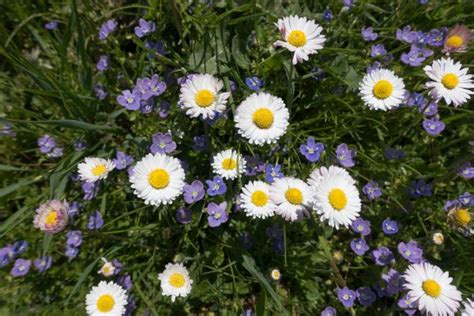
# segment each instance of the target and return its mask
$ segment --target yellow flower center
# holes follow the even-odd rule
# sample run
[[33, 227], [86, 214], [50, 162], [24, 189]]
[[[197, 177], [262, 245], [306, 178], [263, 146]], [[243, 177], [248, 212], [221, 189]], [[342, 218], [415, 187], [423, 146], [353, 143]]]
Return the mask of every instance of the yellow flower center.
[[267, 194], [259, 189], [252, 194], [251, 200], [254, 205], [261, 207], [267, 204], [268, 200], [269, 199]]
[[167, 187], [169, 183], [170, 179], [169, 173], [166, 170], [158, 168], [150, 172], [148, 176], [148, 181], [151, 186], [156, 189], [161, 189]]
[[45, 220], [45, 224], [49, 226], [53, 226], [57, 224], [58, 218], [58, 212], [56, 210], [52, 210], [46, 217]]
[[446, 42], [447, 46], [455, 48], [459, 48], [463, 43], [463, 38], [457, 35], [453, 35], [448, 38]]
[[222, 161], [222, 168], [226, 170], [232, 170], [236, 168], [237, 164], [236, 160], [231, 158], [227, 158]]
[[435, 281], [431, 279], [430, 279], [428, 280], [427, 280], [422, 283], [422, 287], [425, 293], [430, 296], [434, 298], [436, 298], [440, 296], [441, 292], [441, 286]]
[[459, 81], [458, 77], [453, 73], [449, 73], [445, 75], [444, 75], [441, 81], [445, 88], [450, 90], [453, 89], [458, 85]]
[[176, 288], [180, 288], [184, 286], [185, 284], [185, 279], [183, 275], [179, 273], [174, 273], [170, 276], [169, 280], [169, 284], [174, 287]]
[[338, 188], [335, 188], [330, 191], [329, 196], [329, 202], [333, 208], [337, 210], [338, 211], [344, 209], [347, 203], [347, 197], [344, 191]]
[[213, 104], [214, 103], [215, 97], [213, 93], [210, 90], [206, 89], [201, 89], [203, 90], [199, 90], [195, 95], [195, 101], [198, 106], [202, 108], [206, 108]]
[[289, 35], [287, 41], [292, 45], [296, 47], [300, 47], [305, 45], [307, 41], [307, 40], [306, 36], [304, 32], [299, 30], [293, 30]]
[[464, 209], [461, 209], [457, 210], [454, 216], [455, 220], [460, 224], [462, 225], [466, 225], [470, 223], [471, 221], [471, 215], [468, 210]]
[[393, 86], [389, 81], [385, 80], [380, 80], [374, 85], [373, 89], [373, 93], [378, 99], [382, 99], [382, 100], [387, 98], [390, 97], [393, 91]]
[[295, 188], [290, 188], [285, 192], [285, 196], [288, 201], [289, 202], [294, 205], [299, 205], [301, 204], [303, 200], [303, 196], [301, 191], [299, 189]]
[[107, 294], [103, 294], [105, 295], [101, 295], [97, 301], [96, 304], [98, 310], [103, 313], [108, 312], [112, 310], [115, 304], [115, 300], [114, 299], [111, 295]]
[[252, 117], [253, 121], [255, 125], [262, 129], [266, 129], [270, 128], [273, 124], [274, 120], [274, 117], [272, 111], [266, 108], [258, 108], [254, 113]]
[[95, 176], [100, 176], [104, 174], [107, 170], [107, 169], [105, 164], [100, 164], [96, 166], [92, 169], [92, 174]]

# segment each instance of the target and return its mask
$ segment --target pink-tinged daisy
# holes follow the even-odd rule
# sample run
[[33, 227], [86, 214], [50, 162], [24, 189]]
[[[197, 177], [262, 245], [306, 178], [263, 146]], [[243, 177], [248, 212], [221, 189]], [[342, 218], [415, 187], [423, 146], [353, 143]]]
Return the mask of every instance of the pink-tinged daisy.
[[69, 206], [66, 201], [50, 200], [40, 206], [36, 211], [35, 217], [33, 222], [35, 227], [49, 234], [54, 234], [59, 232], [63, 230], [66, 226], [68, 222], [68, 218]]
[[447, 53], [456, 52], [465, 52], [473, 35], [470, 29], [463, 25], [457, 25], [450, 29], [445, 39], [443, 52]]

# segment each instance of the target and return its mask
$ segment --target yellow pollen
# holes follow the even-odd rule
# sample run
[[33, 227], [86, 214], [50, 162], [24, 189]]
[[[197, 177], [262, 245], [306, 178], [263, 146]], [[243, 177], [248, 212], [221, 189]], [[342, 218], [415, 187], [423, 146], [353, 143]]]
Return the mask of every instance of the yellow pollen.
[[385, 80], [380, 80], [374, 85], [373, 90], [373, 94], [379, 99], [385, 99], [391, 96], [393, 91], [393, 86], [389, 81]]
[[108, 312], [112, 310], [115, 304], [115, 300], [114, 299], [111, 295], [107, 294], [103, 294], [105, 295], [101, 295], [97, 301], [96, 304], [98, 310], [103, 313]]
[[148, 176], [148, 181], [151, 186], [156, 189], [162, 189], [168, 186], [170, 179], [169, 173], [166, 170], [158, 168], [150, 172]]
[[237, 164], [236, 160], [231, 158], [227, 158], [222, 161], [222, 168], [226, 170], [232, 170], [236, 168]]
[[294, 205], [299, 205], [301, 204], [303, 200], [303, 196], [300, 190], [296, 188], [290, 188], [285, 192], [285, 196], [288, 201], [289, 202]]
[[56, 210], [52, 210], [46, 217], [45, 220], [45, 224], [49, 226], [53, 226], [57, 224], [58, 218], [58, 212]]
[[251, 200], [254, 205], [261, 207], [267, 204], [268, 200], [269, 199], [267, 194], [259, 189], [252, 194]]
[[330, 191], [329, 196], [329, 202], [333, 208], [337, 210], [338, 211], [344, 209], [347, 203], [347, 197], [344, 191], [338, 188], [335, 188]]
[[445, 88], [450, 90], [453, 89], [458, 85], [459, 81], [458, 77], [453, 73], [449, 73], [445, 75], [444, 75], [441, 81]]
[[446, 45], [449, 47], [455, 48], [459, 48], [464, 42], [462, 37], [457, 35], [452, 35], [454, 36], [450, 36], [446, 41]]
[[293, 30], [288, 36], [287, 42], [296, 47], [300, 47], [305, 45], [307, 41], [305, 33], [299, 30]]
[[454, 215], [455, 221], [462, 225], [466, 225], [470, 223], [471, 221], [471, 215], [468, 210], [464, 209], [458, 209]]
[[203, 90], [199, 90], [195, 95], [195, 101], [198, 106], [202, 108], [206, 108], [213, 104], [214, 103], [215, 97], [213, 93], [210, 90], [206, 89], [201, 89]]
[[95, 176], [100, 176], [104, 174], [107, 170], [105, 164], [100, 164], [96, 166], [92, 169], [92, 174]]
[[274, 120], [274, 117], [272, 111], [266, 108], [258, 108], [254, 113], [252, 117], [253, 121], [255, 125], [262, 129], [266, 129], [270, 128], [273, 124]]
[[441, 286], [435, 281], [430, 279], [428, 280], [427, 280], [422, 283], [422, 287], [425, 293], [430, 296], [434, 298], [436, 298], [440, 296], [441, 292]]
[[185, 279], [183, 275], [179, 273], [174, 273], [170, 276], [169, 280], [169, 284], [174, 287], [176, 288], [180, 288], [184, 286], [185, 284]]

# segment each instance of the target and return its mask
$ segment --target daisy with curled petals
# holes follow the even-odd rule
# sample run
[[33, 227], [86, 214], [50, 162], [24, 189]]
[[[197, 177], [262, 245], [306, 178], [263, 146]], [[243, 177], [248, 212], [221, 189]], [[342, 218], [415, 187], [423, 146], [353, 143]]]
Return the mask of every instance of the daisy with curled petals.
[[109, 172], [115, 168], [115, 165], [112, 160], [102, 158], [94, 157], [86, 157], [84, 161], [78, 165], [78, 171], [80, 179], [87, 182], [91, 183], [106, 178]]
[[191, 280], [188, 271], [182, 263], [168, 263], [165, 268], [163, 272], [159, 274], [159, 279], [161, 283], [162, 295], [170, 296], [173, 303], [177, 297], [185, 297], [190, 294], [192, 286], [193, 280]]
[[273, 216], [275, 207], [276, 207], [270, 199], [269, 193], [270, 191], [270, 186], [266, 183], [262, 181], [251, 181], [246, 185], [242, 188], [242, 192], [240, 195], [240, 207], [245, 211], [246, 215], [255, 218], [265, 218]]
[[67, 226], [69, 210], [70, 210], [69, 205], [66, 201], [54, 200], [50, 200], [40, 206], [36, 211], [34, 218], [34, 226], [45, 232], [49, 234], [53, 234], [57, 233], [61, 231]]
[[469, 95], [474, 94], [474, 85], [473, 76], [468, 74], [468, 68], [462, 68], [461, 63], [455, 62], [450, 58], [442, 58], [435, 61], [430, 65], [423, 68], [427, 76], [433, 81], [426, 82], [426, 87], [430, 89], [429, 94], [437, 101], [443, 98], [448, 105], [452, 104], [456, 107], [465, 103], [472, 97]]
[[119, 316], [125, 313], [127, 301], [127, 295], [125, 290], [117, 284], [111, 281], [109, 282], [101, 281], [98, 285], [93, 287], [86, 297], [86, 311], [89, 316]]
[[408, 267], [403, 276], [405, 282], [404, 286], [408, 291], [408, 296], [412, 302], [417, 303], [418, 309], [423, 313], [433, 316], [450, 315], [454, 315], [460, 305], [461, 297], [461, 293], [456, 287], [451, 284], [453, 280], [448, 272], [444, 272], [438, 267], [424, 261], [423, 263], [413, 264]]
[[146, 205], [151, 205], [158, 206], [162, 204], [171, 204], [175, 198], [182, 194], [185, 183], [184, 181], [185, 175], [184, 171], [179, 160], [173, 157], [168, 156], [164, 154], [149, 154], [138, 162], [134, 168], [134, 173], [130, 178], [131, 186], [134, 190], [135, 195], [144, 200]]
[[463, 304], [463, 308], [461, 312], [461, 316], [470, 316], [474, 315], [474, 301], [470, 300], [471, 299], [466, 299], [466, 300]]
[[457, 25], [448, 31], [444, 43], [444, 47], [443, 52], [448, 54], [452, 52], [464, 52], [466, 51], [470, 41], [473, 37], [473, 34], [470, 29], [463, 25]]
[[298, 62], [307, 61], [310, 54], [315, 54], [319, 50], [323, 48], [323, 45], [326, 40], [325, 36], [321, 34], [323, 28], [317, 24], [312, 20], [308, 20], [306, 17], [290, 16], [279, 19], [275, 24], [278, 28], [281, 34], [283, 40], [279, 40], [274, 43], [274, 47], [283, 47], [294, 53], [293, 60], [292, 59], [293, 64], [297, 64]]
[[404, 101], [405, 86], [402, 79], [395, 75], [394, 71], [380, 68], [381, 69], [376, 69], [366, 74], [359, 85], [359, 89], [365, 104], [372, 110], [389, 110], [400, 105]]
[[181, 87], [180, 92], [179, 103], [185, 110], [187, 115], [193, 118], [201, 116], [204, 119], [213, 119], [216, 114], [224, 112], [226, 108], [227, 100], [230, 96], [230, 92], [221, 92], [224, 86], [222, 81], [209, 74], [198, 74], [189, 77], [189, 78]]
[[248, 139], [250, 143], [260, 145], [274, 143], [285, 133], [288, 125], [289, 116], [289, 112], [281, 98], [275, 97], [270, 94], [261, 92], [252, 94], [243, 101], [236, 110], [235, 121], [239, 134]]
[[225, 179], [235, 179], [245, 171], [246, 164], [246, 160], [238, 153], [233, 149], [228, 149], [216, 154], [213, 158], [212, 166], [215, 173]]
[[337, 229], [341, 226], [348, 227], [358, 217], [361, 210], [361, 202], [358, 190], [353, 179], [345, 169], [335, 166], [330, 166], [329, 168], [323, 167], [317, 169], [312, 172], [308, 181], [313, 192], [315, 201], [314, 209], [321, 217], [322, 222], [327, 220], [329, 225]]
[[275, 179], [270, 188], [270, 200], [276, 205], [275, 212], [276, 213], [288, 221], [295, 221], [302, 216], [302, 215], [313, 202], [313, 199], [310, 187], [305, 182], [300, 179], [289, 177]]

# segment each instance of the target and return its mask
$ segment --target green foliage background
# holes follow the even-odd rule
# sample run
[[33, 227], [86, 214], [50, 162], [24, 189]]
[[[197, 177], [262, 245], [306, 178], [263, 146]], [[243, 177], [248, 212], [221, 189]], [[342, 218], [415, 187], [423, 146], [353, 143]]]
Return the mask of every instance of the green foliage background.
[[[443, 207], [444, 202], [472, 189], [472, 185], [457, 175], [457, 167], [472, 159], [473, 111], [472, 102], [457, 109], [440, 103], [441, 120], [448, 126], [439, 137], [431, 137], [420, 127], [424, 116], [412, 107], [388, 112], [370, 111], [363, 104], [357, 92], [358, 83], [371, 63], [370, 46], [359, 34], [362, 27], [371, 25], [381, 35], [375, 43], [382, 43], [395, 58], [390, 68], [403, 78], [408, 90], [421, 92], [426, 78], [421, 68], [412, 68], [398, 62], [400, 54], [409, 50], [408, 45], [395, 40], [395, 30], [409, 24], [421, 31], [463, 23], [474, 30], [474, 2], [431, 0], [423, 7], [416, 0], [378, 1], [359, 0], [351, 10], [343, 11], [341, 1], [213, 1], [209, 5], [193, 1], [90, 1], [0, 0], [0, 123], [10, 122], [17, 133], [17, 138], [0, 138], [0, 247], [23, 238], [30, 244], [26, 257], [32, 259], [45, 253], [53, 256], [53, 267], [41, 276], [32, 271], [25, 278], [11, 278], [8, 266], [0, 271], [0, 315], [83, 315], [85, 295], [99, 280], [100, 257], [118, 258], [133, 278], [133, 294], [138, 300], [139, 316], [147, 309], [155, 315], [215, 312], [224, 315], [234, 315], [251, 306], [259, 315], [270, 314], [314, 315], [330, 304], [344, 312], [334, 293], [335, 288], [346, 284], [351, 288], [373, 284], [387, 268], [376, 267], [368, 256], [355, 258], [348, 245], [354, 234], [346, 229], [335, 232], [320, 223], [317, 216], [305, 221], [289, 224], [278, 218], [251, 221], [242, 214], [232, 213], [230, 222], [219, 229], [207, 228], [207, 215], [202, 212], [209, 198], [192, 206], [193, 222], [187, 226], [177, 223], [174, 217], [181, 200], [171, 206], [155, 208], [146, 205], [131, 192], [126, 172], [115, 172], [102, 184], [97, 198], [87, 203], [73, 226], [83, 231], [85, 238], [78, 257], [69, 263], [64, 253], [65, 233], [49, 237], [32, 227], [33, 214], [38, 205], [50, 198], [65, 198], [69, 201], [83, 201], [80, 186], [69, 178], [85, 155], [112, 157], [117, 150], [124, 150], [138, 160], [146, 154], [153, 133], [181, 130], [185, 136], [178, 140], [177, 156], [190, 164], [186, 180], [210, 178], [209, 161], [212, 154], [231, 145], [246, 154], [259, 154], [269, 163], [282, 162], [284, 173], [305, 179], [315, 167], [335, 163], [335, 147], [343, 141], [357, 151], [357, 165], [349, 171], [358, 181], [360, 187], [371, 179], [383, 182], [383, 196], [374, 202], [363, 201], [362, 216], [372, 222], [371, 248], [384, 245], [394, 250], [399, 241], [416, 240], [424, 246], [426, 258], [451, 273], [457, 286], [467, 295], [474, 293], [473, 242], [449, 227]], [[177, 77], [196, 72], [212, 73], [223, 79], [228, 89], [231, 79], [240, 87], [230, 100], [231, 112], [250, 92], [243, 78], [256, 74], [265, 80], [264, 90], [284, 99], [290, 111], [290, 128], [280, 142], [283, 149], [270, 155], [270, 147], [258, 148], [238, 137], [232, 120], [221, 120], [209, 128], [198, 120], [191, 120], [176, 107], [179, 91], [177, 85], [170, 86], [162, 98], [172, 103], [169, 119], [124, 110], [115, 100], [120, 91], [133, 85], [136, 79], [155, 73]], [[323, 50], [305, 63], [293, 67], [289, 52], [271, 47], [279, 35], [273, 23], [279, 18], [291, 14], [306, 16], [321, 24], [328, 39]], [[194, 283], [192, 295], [175, 303], [161, 296], [157, 274], [173, 259], [181, 259], [190, 270]], [[150, 56], [150, 52], [132, 32], [140, 17], [155, 21], [158, 30], [151, 37], [165, 42], [166, 55]], [[65, 154], [60, 160], [48, 159], [40, 154], [35, 141], [46, 132], [65, 145]], [[309, 164], [298, 152], [298, 147], [310, 135], [325, 144], [326, 152], [317, 164]], [[433, 183], [433, 197], [414, 200], [407, 197], [407, 188], [413, 180], [422, 178]], [[274, 222], [285, 228], [284, 254], [275, 254], [264, 231]], [[397, 315], [396, 300], [383, 299], [368, 309], [356, 307], [359, 315]], [[105, 43], [97, 40], [98, 29], [109, 17], [119, 21], [119, 29]], [[401, 222], [401, 232], [392, 239], [383, 235], [380, 224], [387, 216]], [[192, 136], [205, 133], [213, 140], [208, 151], [199, 154], [192, 151]], [[104, 228], [94, 233], [85, 229], [89, 213], [99, 209], [105, 220]], [[408, 155], [403, 161], [387, 161], [382, 153], [387, 146], [403, 149]], [[110, 56], [112, 67], [103, 74], [95, 71], [95, 63], [102, 54]], [[474, 54], [471, 50], [453, 57], [474, 72]], [[92, 91], [95, 83], [106, 85], [110, 95], [105, 101], [96, 100]], [[446, 238], [445, 246], [435, 248], [430, 240], [434, 231], [442, 231]], [[241, 179], [230, 186], [225, 200], [229, 201], [249, 179]], [[240, 245], [243, 232], [253, 235], [254, 247], [248, 252]], [[284, 275], [280, 283], [270, 282], [269, 271], [277, 266]], [[326, 72], [325, 80], [314, 81], [311, 71], [315, 64]], [[73, 142], [80, 138], [88, 144], [86, 151], [74, 152]], [[61, 22], [58, 30], [48, 31], [42, 26], [51, 19]], [[335, 18], [330, 23], [322, 21], [322, 13], [327, 7], [333, 11]], [[402, 272], [408, 264], [398, 256], [395, 268]], [[333, 258], [334, 251], [342, 251], [345, 260], [337, 264]]]

